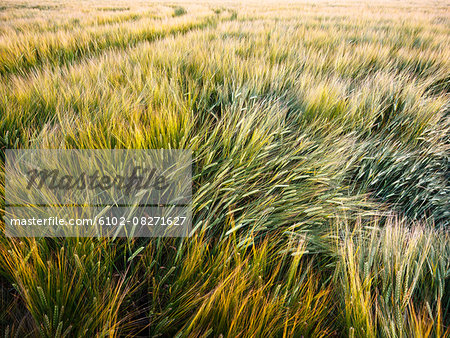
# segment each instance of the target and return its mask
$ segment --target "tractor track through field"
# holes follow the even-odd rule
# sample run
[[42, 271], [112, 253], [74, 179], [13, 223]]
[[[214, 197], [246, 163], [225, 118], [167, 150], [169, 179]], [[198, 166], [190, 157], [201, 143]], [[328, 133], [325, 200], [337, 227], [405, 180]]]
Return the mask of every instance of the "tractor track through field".
[[106, 51], [119, 51], [137, 47], [142, 42], [152, 42], [166, 38], [170, 36], [183, 35], [196, 29], [204, 29], [217, 23], [229, 20], [225, 18], [219, 18], [215, 15], [208, 15], [192, 22], [183, 22], [161, 27], [151, 27], [150, 29], [131, 34], [123, 39], [123, 33], [114, 35], [114, 32], [108, 31], [92, 39], [88, 40], [82, 45], [74, 45], [67, 48], [63, 46], [57, 46], [53, 51], [51, 48], [49, 53], [42, 55], [36, 47], [29, 56], [25, 57], [23, 52], [17, 60], [1, 60], [2, 55], [0, 52], [0, 82], [4, 80], [8, 81], [12, 76], [17, 75], [21, 77], [27, 77], [30, 73], [38, 71], [47, 65], [54, 69], [62, 66], [73, 65], [87, 59], [100, 56]]

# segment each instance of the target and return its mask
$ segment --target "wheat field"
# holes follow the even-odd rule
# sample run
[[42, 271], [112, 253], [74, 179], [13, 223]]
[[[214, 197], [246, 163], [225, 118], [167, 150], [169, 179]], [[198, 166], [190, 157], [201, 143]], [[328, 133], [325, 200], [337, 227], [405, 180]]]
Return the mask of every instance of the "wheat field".
[[[450, 337], [450, 188], [449, 184], [450, 76], [450, 4], [445, 1], [252, 1], [148, 1], [2, 0], [0, 6], [0, 152], [3, 169], [6, 149], [40, 148], [79, 149], [191, 149], [193, 153], [193, 232], [189, 238], [120, 239], [94, 238], [9, 238], [0, 233], [0, 335], [7, 337], [416, 337]], [[4, 214], [4, 175], [2, 169], [0, 211]]]

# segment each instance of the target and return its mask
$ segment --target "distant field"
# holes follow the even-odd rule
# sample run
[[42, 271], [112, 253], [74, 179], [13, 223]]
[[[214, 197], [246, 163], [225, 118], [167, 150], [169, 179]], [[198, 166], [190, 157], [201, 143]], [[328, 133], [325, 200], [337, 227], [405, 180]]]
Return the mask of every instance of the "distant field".
[[[24, 148], [150, 149], [155, 148], [184, 148], [193, 150], [193, 235], [185, 239], [12, 239], [0, 234], [0, 335], [12, 336], [71, 337], [115, 336], [208, 337], [437, 337], [450, 336], [450, 188], [449, 184], [450, 104], [450, 5], [445, 1], [281, 1], [164, 2], [128, 1], [4, 1], [0, 2], [0, 166], [4, 167], [5, 149]], [[4, 196], [4, 179], [2, 175], [0, 190]], [[3, 215], [5, 204], [2, 196], [0, 208]]]

